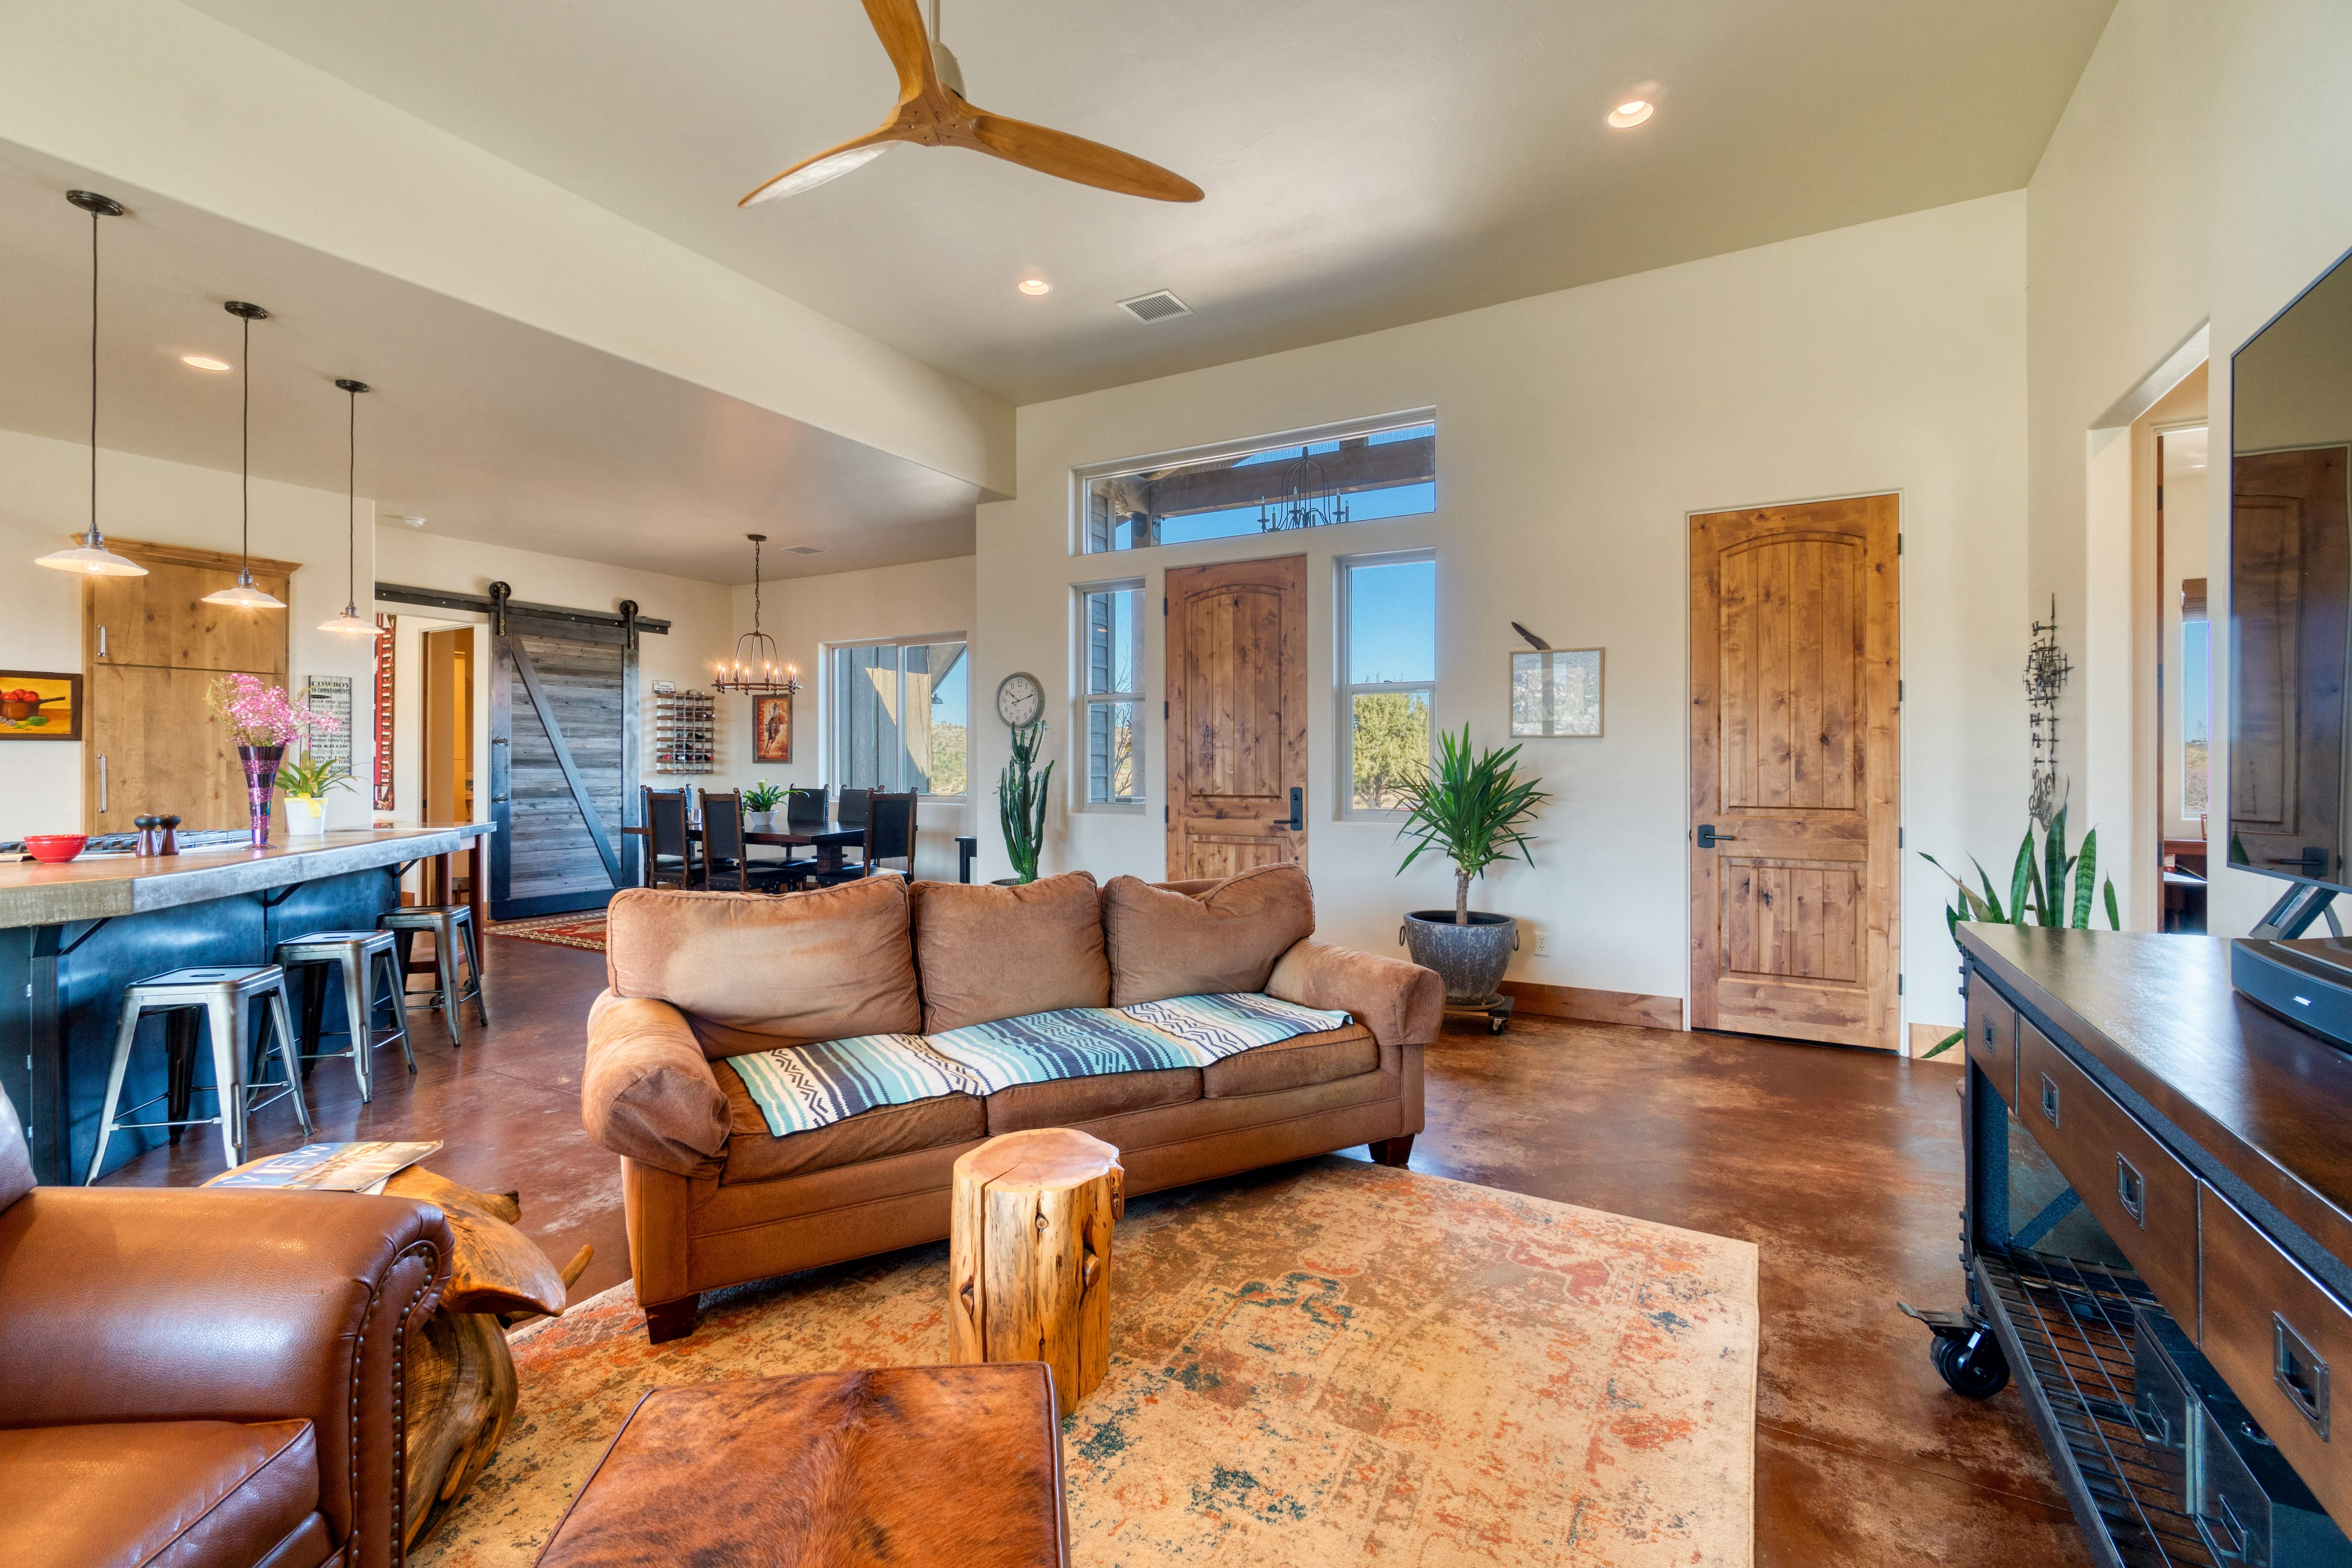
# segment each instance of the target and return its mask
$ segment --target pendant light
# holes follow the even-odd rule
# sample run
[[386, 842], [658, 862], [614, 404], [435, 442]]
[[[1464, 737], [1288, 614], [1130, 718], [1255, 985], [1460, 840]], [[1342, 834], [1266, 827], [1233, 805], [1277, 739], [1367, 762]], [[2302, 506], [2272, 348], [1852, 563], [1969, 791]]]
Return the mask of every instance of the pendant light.
[[383, 628], [358, 615], [355, 597], [355, 528], [356, 396], [372, 389], [365, 384], [350, 378], [339, 378], [334, 384], [349, 395], [350, 405], [349, 462], [347, 475], [347, 604], [341, 615], [319, 624], [320, 630], [352, 636], [381, 637]]
[[284, 602], [257, 586], [249, 567], [250, 479], [250, 328], [253, 321], [268, 319], [268, 313], [264, 308], [240, 300], [229, 300], [223, 307], [243, 321], [244, 345], [241, 465], [241, 567], [236, 585], [204, 596], [203, 602], [248, 609], [285, 608]]
[[754, 631], [739, 637], [732, 664], [710, 682], [715, 690], [756, 695], [794, 695], [800, 690], [795, 667], [781, 665], [776, 643], [761, 629], [760, 548], [768, 536], [755, 532], [745, 536], [754, 544]]
[[99, 285], [99, 219], [122, 216], [125, 209], [114, 199], [89, 191], [71, 190], [66, 197], [75, 206], [88, 212], [92, 218], [91, 270], [90, 437], [90, 512], [89, 525], [80, 545], [37, 557], [36, 564], [87, 575], [148, 575], [148, 568], [107, 548], [97, 523]]

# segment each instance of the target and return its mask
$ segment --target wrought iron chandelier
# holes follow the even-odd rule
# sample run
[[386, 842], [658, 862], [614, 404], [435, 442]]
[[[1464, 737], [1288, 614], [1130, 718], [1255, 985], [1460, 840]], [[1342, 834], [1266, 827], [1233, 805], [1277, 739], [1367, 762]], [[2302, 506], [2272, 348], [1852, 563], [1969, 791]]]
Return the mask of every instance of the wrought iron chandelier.
[[1349, 521], [1346, 500], [1332, 482], [1323, 464], [1302, 451], [1302, 456], [1284, 468], [1275, 489], [1261, 500], [1260, 531], [1277, 531], [1340, 524]]
[[739, 637], [732, 661], [711, 682], [714, 690], [758, 695], [793, 695], [801, 689], [796, 678], [796, 667], [782, 663], [775, 640], [761, 630], [760, 554], [767, 535], [755, 533], [745, 535], [754, 545], [754, 630]]

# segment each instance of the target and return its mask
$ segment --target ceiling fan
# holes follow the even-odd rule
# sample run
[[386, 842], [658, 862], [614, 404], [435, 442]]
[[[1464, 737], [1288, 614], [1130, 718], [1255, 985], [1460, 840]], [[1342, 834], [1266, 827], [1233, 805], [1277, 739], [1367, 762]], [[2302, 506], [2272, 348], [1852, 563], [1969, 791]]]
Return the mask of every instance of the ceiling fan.
[[980, 110], [966, 100], [959, 64], [943, 44], [938, 43], [938, 0], [932, 0], [932, 25], [927, 35], [918, 0], [863, 0], [868, 16], [899, 77], [900, 95], [895, 113], [877, 129], [794, 165], [747, 194], [739, 206], [795, 195], [852, 172], [899, 142], [969, 148], [1060, 178], [1122, 194], [1171, 202], [1201, 201], [1200, 187], [1156, 164], [1080, 137]]

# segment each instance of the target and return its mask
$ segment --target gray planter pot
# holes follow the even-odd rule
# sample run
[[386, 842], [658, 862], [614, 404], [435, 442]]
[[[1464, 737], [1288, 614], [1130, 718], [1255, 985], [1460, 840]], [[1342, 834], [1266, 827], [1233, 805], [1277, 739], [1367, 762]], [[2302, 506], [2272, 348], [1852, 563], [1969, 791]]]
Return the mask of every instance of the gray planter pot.
[[775, 813], [772, 810], [767, 812], [756, 812], [746, 810], [743, 814], [744, 826], [747, 831], [761, 832], [772, 831]]
[[1412, 911], [1405, 916], [1400, 937], [1414, 963], [1435, 972], [1444, 979], [1448, 1005], [1470, 1006], [1491, 1005], [1499, 1000], [1499, 985], [1518, 940], [1515, 919], [1503, 915], [1473, 911], [1466, 926], [1455, 924], [1453, 910]]

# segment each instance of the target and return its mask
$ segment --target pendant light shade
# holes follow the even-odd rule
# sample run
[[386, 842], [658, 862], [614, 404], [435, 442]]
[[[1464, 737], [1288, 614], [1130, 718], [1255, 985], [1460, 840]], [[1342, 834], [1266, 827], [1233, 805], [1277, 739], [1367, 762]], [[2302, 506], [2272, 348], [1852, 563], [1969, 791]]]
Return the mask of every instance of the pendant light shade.
[[366, 384], [349, 378], [339, 378], [335, 384], [350, 395], [349, 455], [347, 468], [347, 605], [341, 615], [320, 623], [318, 629], [351, 636], [381, 637], [383, 629], [358, 614], [355, 596], [356, 434], [356, 395], [372, 390]]
[[97, 576], [132, 576], [148, 574], [148, 568], [107, 548], [97, 521], [97, 477], [99, 219], [122, 216], [124, 208], [113, 199], [93, 192], [76, 190], [67, 193], [69, 203], [91, 215], [91, 270], [90, 441], [91, 499], [89, 523], [79, 545], [37, 557], [37, 565]]
[[202, 602], [248, 609], [285, 608], [284, 602], [257, 586], [249, 569], [250, 474], [250, 326], [255, 320], [268, 320], [268, 312], [261, 307], [239, 300], [227, 301], [224, 308], [243, 321], [244, 348], [241, 455], [241, 564], [236, 584], [205, 596]]
[[756, 532], [746, 536], [754, 545], [754, 630], [739, 637], [733, 659], [710, 681], [714, 690], [758, 695], [794, 695], [800, 690], [795, 667], [782, 664], [775, 641], [761, 629], [760, 550], [767, 536]]

